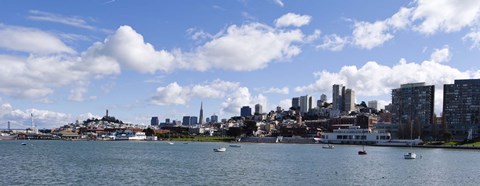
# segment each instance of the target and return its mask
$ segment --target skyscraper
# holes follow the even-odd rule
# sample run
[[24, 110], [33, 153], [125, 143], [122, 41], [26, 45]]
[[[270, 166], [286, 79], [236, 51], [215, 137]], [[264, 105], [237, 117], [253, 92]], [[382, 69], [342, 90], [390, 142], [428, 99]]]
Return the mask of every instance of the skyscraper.
[[211, 122], [214, 123], [218, 123], [219, 119], [218, 121], [218, 116], [214, 114], [211, 116]]
[[313, 100], [312, 96], [306, 95], [305, 96], [301, 96], [300, 99], [300, 112], [303, 113], [308, 113], [312, 107], [312, 104]]
[[326, 102], [327, 100], [327, 96], [324, 94], [323, 93], [320, 97], [320, 99], [322, 102]]
[[199, 124], [203, 124], [203, 102], [201, 102], [201, 105], [199, 117]]
[[458, 138], [462, 138], [465, 139], [471, 128], [473, 136], [478, 136], [478, 128], [480, 124], [480, 79], [469, 79], [467, 80], [455, 80], [453, 84], [444, 84], [444, 91], [443, 114], [445, 118], [447, 126], [453, 129], [451, 133]]
[[240, 111], [240, 116], [245, 117], [251, 116], [252, 114], [251, 108], [248, 106], [243, 106]]
[[182, 123], [182, 125], [187, 126], [191, 125], [191, 116], [183, 116]]
[[334, 84], [333, 86], [332, 95], [332, 99], [333, 109], [336, 110], [342, 111], [344, 110], [343, 108], [344, 104], [343, 102], [343, 98], [345, 87], [341, 84]]
[[159, 121], [158, 117], [152, 117], [151, 120], [151, 124], [152, 126], [156, 126], [159, 125]]
[[344, 111], [348, 113], [355, 110], [355, 91], [351, 89], [346, 89], [344, 96]]
[[392, 122], [398, 124], [404, 125], [408, 124], [417, 120], [423, 125], [427, 124], [431, 124], [433, 120], [434, 108], [434, 85], [427, 85], [423, 82], [424, 83], [417, 83], [403, 84], [400, 88], [392, 90]]
[[257, 115], [261, 114], [262, 113], [263, 113], [262, 109], [262, 105], [260, 104], [256, 104], [255, 106], [255, 110], [254, 114]]
[[292, 105], [293, 109], [299, 109], [300, 107], [300, 102], [299, 97], [296, 97], [292, 98]]

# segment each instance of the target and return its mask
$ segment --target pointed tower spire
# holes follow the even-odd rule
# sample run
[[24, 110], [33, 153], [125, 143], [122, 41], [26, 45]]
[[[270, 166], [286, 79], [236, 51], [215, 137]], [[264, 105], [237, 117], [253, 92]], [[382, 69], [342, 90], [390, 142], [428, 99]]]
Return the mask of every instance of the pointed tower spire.
[[200, 125], [203, 124], [203, 102], [202, 100], [201, 105], [199, 119], [199, 123]]

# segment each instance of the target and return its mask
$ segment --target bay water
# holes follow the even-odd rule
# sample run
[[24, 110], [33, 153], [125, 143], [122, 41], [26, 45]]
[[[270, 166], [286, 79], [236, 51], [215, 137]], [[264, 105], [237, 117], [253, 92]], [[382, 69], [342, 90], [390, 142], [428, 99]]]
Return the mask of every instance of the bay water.
[[[0, 141], [0, 185], [303, 185], [480, 185], [480, 150], [434, 149], [366, 146], [369, 155], [363, 156], [357, 155], [357, 151], [361, 150], [362, 146], [339, 145], [332, 149], [323, 149], [321, 144], [270, 144], [240, 143], [241, 147], [229, 147], [229, 143], [187, 142], [176, 142], [172, 145], [166, 142], [98, 141], [35, 141], [12, 140], [14, 141]], [[417, 152], [417, 160], [403, 160], [403, 154], [410, 151]], [[212, 148], [227, 147], [227, 152], [214, 152]]]

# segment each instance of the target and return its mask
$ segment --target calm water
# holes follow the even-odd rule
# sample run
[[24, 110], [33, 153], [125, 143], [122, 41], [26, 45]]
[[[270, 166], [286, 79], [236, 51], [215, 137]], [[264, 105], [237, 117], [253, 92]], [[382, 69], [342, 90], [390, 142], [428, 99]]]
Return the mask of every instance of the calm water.
[[[0, 141], [0, 185], [303, 185], [445, 185], [480, 185], [480, 150], [414, 149], [418, 156], [417, 160], [404, 160], [403, 155], [410, 148], [374, 147], [365, 147], [369, 154], [361, 157], [356, 153], [362, 146], [338, 146], [334, 149], [321, 149], [322, 145], [290, 144], [241, 144], [242, 148], [230, 148], [227, 143], [188, 143], [178, 142], [173, 145], [162, 142], [124, 142], [104, 141]], [[227, 147], [227, 151], [223, 153], [216, 153], [211, 149], [222, 146]], [[20, 144], [26, 142], [26, 147]]]

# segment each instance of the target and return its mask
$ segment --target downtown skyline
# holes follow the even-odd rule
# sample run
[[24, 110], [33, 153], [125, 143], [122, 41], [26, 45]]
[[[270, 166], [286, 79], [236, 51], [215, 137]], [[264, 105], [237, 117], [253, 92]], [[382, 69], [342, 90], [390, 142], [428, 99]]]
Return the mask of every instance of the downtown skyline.
[[31, 112], [39, 128], [52, 128], [93, 117], [101, 117], [107, 108], [112, 115], [125, 122], [148, 125], [152, 116], [158, 116], [160, 120], [181, 120], [183, 116], [197, 116], [202, 101], [205, 117], [215, 114], [222, 118], [239, 115], [240, 107], [247, 105], [253, 108], [255, 104], [261, 104], [265, 113], [279, 106], [288, 110], [292, 98], [308, 94], [319, 100], [321, 94], [327, 95], [328, 102], [332, 102], [332, 84], [341, 84], [354, 90], [357, 102], [377, 100], [384, 105], [391, 102], [391, 91], [402, 84], [421, 82], [435, 86], [435, 114], [441, 114], [444, 84], [451, 84], [457, 79], [480, 79], [480, 2], [443, 0], [435, 1], [391, 1], [387, 2], [327, 1], [297, 1], [275, 0], [253, 1], [244, 0], [220, 2], [216, 1], [161, 1], [141, 2], [113, 0], [64, 2], [50, 1], [3, 1], [0, 11], [0, 128], [6, 128], [7, 122], [14, 128], [29, 128]]

